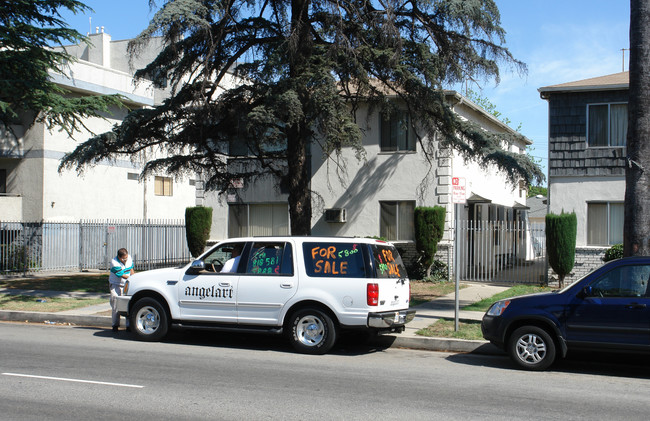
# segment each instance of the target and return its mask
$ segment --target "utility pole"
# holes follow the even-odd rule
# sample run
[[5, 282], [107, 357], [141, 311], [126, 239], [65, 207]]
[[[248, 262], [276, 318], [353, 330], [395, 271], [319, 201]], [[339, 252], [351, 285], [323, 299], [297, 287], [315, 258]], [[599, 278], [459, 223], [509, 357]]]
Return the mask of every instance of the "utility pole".
[[625, 62], [625, 51], [629, 51], [629, 48], [623, 48], [621, 49], [622, 53], [622, 72], [624, 72]]

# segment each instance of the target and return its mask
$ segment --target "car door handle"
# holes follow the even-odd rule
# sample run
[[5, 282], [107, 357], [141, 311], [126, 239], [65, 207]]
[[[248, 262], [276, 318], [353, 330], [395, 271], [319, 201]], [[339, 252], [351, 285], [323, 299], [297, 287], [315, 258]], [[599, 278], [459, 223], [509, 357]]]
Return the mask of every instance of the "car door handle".
[[229, 282], [220, 282], [219, 285], [221, 287], [230, 287], [231, 285], [231, 283]]
[[282, 283], [280, 288], [289, 289], [293, 288], [293, 283]]
[[646, 308], [646, 304], [632, 303], [628, 305], [625, 307], [628, 309], [642, 309]]

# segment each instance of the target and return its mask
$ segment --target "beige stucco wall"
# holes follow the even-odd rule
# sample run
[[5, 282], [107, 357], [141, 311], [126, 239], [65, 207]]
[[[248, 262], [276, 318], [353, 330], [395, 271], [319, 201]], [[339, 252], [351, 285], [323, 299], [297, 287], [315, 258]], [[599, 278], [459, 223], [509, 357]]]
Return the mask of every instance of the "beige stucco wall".
[[559, 214], [563, 211], [576, 213], [577, 223], [577, 231], [576, 246], [582, 247], [587, 245], [587, 202], [623, 202], [625, 194], [625, 177], [554, 177], [549, 184], [549, 212]]
[[[146, 155], [118, 158], [112, 162], [107, 160], [92, 167], [86, 167], [81, 176], [74, 170], [65, 170], [59, 174], [58, 168], [64, 155], [94, 135], [110, 131], [113, 126], [121, 122], [128, 110], [123, 108], [113, 108], [104, 118], [91, 118], [84, 121], [86, 127], [75, 133], [73, 138], [63, 131], [57, 129], [49, 130], [42, 124], [34, 124], [21, 139], [23, 157], [15, 160], [17, 164], [11, 172], [12, 193], [22, 197], [22, 219], [28, 221], [76, 221], [83, 219], [184, 219], [185, 208], [197, 204], [196, 189], [187, 178], [174, 180], [173, 196], [155, 196], [153, 175], [144, 181], [134, 180], [129, 175], [139, 175], [145, 160], [163, 155], [165, 151], [148, 151]], [[125, 96], [131, 108], [152, 105], [154, 92], [150, 85], [145, 83], [134, 85], [130, 74], [81, 60], [71, 65], [67, 70], [68, 79], [59, 75], [54, 80], [80, 95], [120, 93]]]

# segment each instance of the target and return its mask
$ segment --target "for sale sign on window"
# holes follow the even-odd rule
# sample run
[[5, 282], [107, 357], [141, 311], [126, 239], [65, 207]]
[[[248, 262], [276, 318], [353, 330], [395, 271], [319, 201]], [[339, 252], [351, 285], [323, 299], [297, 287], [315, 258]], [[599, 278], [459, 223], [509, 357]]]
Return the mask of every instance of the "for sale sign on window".
[[452, 177], [452, 203], [464, 204], [466, 201], [466, 179], [463, 177]]

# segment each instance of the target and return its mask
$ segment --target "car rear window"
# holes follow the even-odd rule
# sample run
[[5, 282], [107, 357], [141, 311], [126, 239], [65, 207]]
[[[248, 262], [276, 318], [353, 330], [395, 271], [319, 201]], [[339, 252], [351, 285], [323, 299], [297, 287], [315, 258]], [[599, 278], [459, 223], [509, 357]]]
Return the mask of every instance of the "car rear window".
[[375, 270], [375, 277], [380, 278], [407, 278], [407, 273], [400, 255], [394, 246], [388, 244], [386, 245], [372, 245], [371, 248], [374, 262], [373, 263]]
[[362, 245], [358, 243], [313, 242], [303, 243], [303, 251], [306, 269], [308, 276], [315, 277], [341, 277], [362, 278], [366, 278], [365, 266], [362, 249]]

